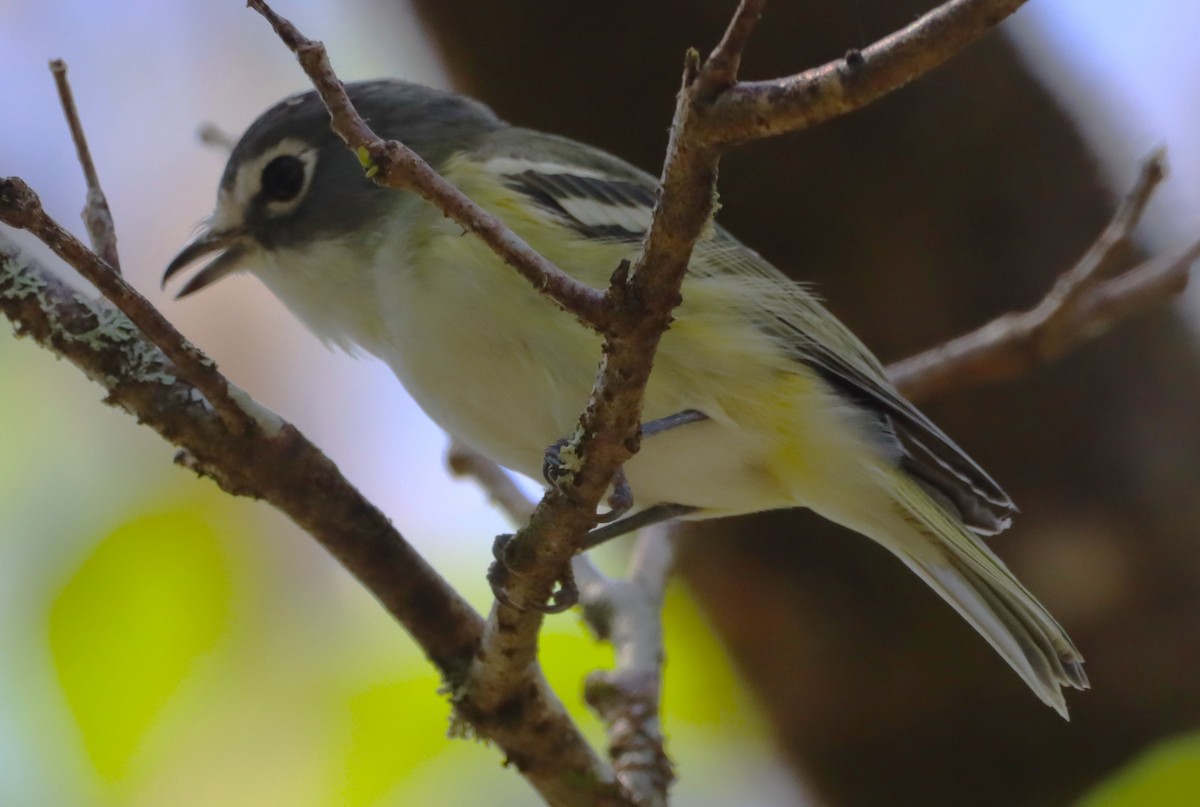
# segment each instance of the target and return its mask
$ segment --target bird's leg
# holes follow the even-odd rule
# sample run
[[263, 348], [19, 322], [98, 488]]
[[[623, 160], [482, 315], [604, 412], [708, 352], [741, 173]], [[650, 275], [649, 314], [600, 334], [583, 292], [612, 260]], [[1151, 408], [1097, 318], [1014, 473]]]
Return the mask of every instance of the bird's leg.
[[607, 500], [609, 508], [608, 512], [596, 515], [597, 523], [606, 524], [617, 521], [633, 507], [633, 494], [623, 470], [619, 467], [613, 478], [613, 489]]
[[641, 434], [644, 439], [681, 426], [704, 421], [709, 419], [707, 415], [697, 410], [689, 409], [642, 424]]
[[670, 520], [696, 512], [701, 508], [689, 505], [667, 503], [655, 505], [630, 516], [613, 522], [589, 531], [580, 551], [587, 551], [601, 544], [646, 526]]
[[[613, 494], [608, 501], [613, 509], [597, 522], [604, 525], [590, 531], [581, 550], [591, 549], [600, 544], [643, 527], [695, 512], [700, 508], [694, 506], [671, 503], [659, 503], [628, 518], [620, 518], [633, 506], [632, 492], [623, 473], [618, 471]], [[703, 412], [689, 409], [644, 423], [641, 428], [641, 438], [649, 438], [681, 426], [709, 420]], [[613, 500], [618, 500], [623, 507], [615, 505]]]
[[[561, 489], [567, 484], [576, 470], [581, 460], [574, 452], [572, 446], [573, 438], [562, 438], [547, 448], [544, 455], [542, 469], [543, 478], [548, 485]], [[633, 507], [633, 493], [622, 470], [618, 469], [613, 482], [613, 490], [608, 499], [610, 511], [597, 517], [597, 522], [605, 524], [616, 521]], [[686, 425], [708, 420], [708, 416], [697, 410], [689, 409], [642, 424], [640, 434], [643, 439]]]
[[[603, 525], [588, 532], [580, 551], [585, 551], [607, 541], [645, 526], [669, 520], [700, 510], [695, 506], [670, 503], [657, 504], [627, 518], [622, 518], [633, 507], [633, 494], [623, 470], [618, 468], [613, 480], [613, 489], [608, 499], [609, 511], [595, 516], [596, 522]], [[569, 483], [581, 460], [574, 452], [573, 438], [563, 438], [546, 448], [542, 469], [543, 477], [548, 485], [561, 489]], [[495, 561], [489, 568], [487, 579], [497, 600], [503, 604], [521, 610], [525, 608], [509, 599], [505, 585], [510, 574], [517, 574], [508, 558], [508, 547], [513, 535], [505, 534], [497, 537], [493, 546]], [[558, 588], [553, 592], [550, 603], [531, 606], [546, 613], [559, 613], [569, 609], [578, 602], [578, 591], [569, 563], [558, 579]], [[707, 420], [708, 416], [697, 410], [686, 410], [642, 424], [641, 437], [651, 437], [682, 426]]]

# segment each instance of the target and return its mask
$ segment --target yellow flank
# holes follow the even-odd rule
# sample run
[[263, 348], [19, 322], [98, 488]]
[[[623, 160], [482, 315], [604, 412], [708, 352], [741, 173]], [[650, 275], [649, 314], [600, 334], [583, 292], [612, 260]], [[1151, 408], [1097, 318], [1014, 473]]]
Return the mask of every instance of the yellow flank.
[[855, 420], [857, 415], [834, 396], [825, 384], [803, 365], [795, 364], [793, 369], [742, 393], [734, 399], [732, 416], [747, 428], [772, 437], [766, 469], [796, 504], [809, 505], [828, 496], [841, 498], [860, 488], [867, 479], [868, 467], [879, 463], [878, 449], [871, 445]]

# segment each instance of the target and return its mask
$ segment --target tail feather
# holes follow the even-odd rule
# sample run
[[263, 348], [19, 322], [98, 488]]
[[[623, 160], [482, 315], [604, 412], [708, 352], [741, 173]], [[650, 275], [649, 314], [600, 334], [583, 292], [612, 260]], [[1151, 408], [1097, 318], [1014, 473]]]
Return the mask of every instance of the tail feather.
[[[973, 586], [1020, 640], [1022, 632], [1035, 645], [1041, 656], [1049, 662], [1049, 667], [1041, 671], [1040, 677], [1080, 689], [1087, 689], [1090, 685], [1082, 666], [1082, 658], [1061, 627], [1029, 593], [1022, 588], [1022, 597], [1027, 599], [1032, 607], [1024, 611], [1011, 600], [1005, 600], [983, 580], [978, 580]], [[972, 570], [960, 567], [958, 571], [970, 583], [973, 574]], [[1035, 654], [1027, 653], [1027, 657]]]
[[1062, 629], [1035, 599], [1023, 590], [1003, 589], [994, 586], [990, 581], [964, 565], [948, 559], [944, 565], [921, 558], [905, 558], [993, 647], [1001, 654], [1041, 700], [1068, 719], [1068, 711], [1060, 687], [1069, 686], [1086, 690], [1089, 685], [1082, 666], [1082, 658]]
[[977, 536], [924, 492], [914, 480], [892, 470], [889, 488], [905, 523], [902, 536], [896, 528], [873, 531], [879, 541], [897, 555], [949, 603], [993, 646], [1044, 703], [1069, 718], [1061, 687], [1090, 688], [1080, 653], [1054, 618]]

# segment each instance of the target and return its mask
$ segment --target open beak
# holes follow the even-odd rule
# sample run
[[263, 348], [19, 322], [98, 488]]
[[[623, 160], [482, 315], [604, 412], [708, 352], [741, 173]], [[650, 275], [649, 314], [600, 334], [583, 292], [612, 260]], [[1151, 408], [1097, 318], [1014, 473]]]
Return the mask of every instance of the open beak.
[[170, 279], [202, 256], [215, 252], [221, 252], [218, 256], [192, 277], [176, 295], [176, 299], [182, 298], [209, 285], [238, 270], [247, 250], [246, 232], [238, 227], [227, 231], [210, 230], [202, 234], [188, 245], [173, 259], [164, 272], [162, 282], [163, 288]]

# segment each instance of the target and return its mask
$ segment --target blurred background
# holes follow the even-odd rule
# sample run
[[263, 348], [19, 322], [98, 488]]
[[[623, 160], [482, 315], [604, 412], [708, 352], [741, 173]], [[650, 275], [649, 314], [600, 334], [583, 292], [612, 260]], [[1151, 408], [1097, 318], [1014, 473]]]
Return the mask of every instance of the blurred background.
[[[679, 775], [676, 804], [1191, 805], [1200, 797], [1200, 438], [1200, 372], [1187, 298], [1005, 387], [969, 391], [926, 408], [1012, 492], [1025, 514], [994, 547], [1069, 629], [1088, 659], [1095, 690], [1070, 696], [1070, 725], [1040, 705], [960, 619], [875, 546], [798, 514], [776, 514], [691, 530], [668, 605], [665, 723]], [[526, 805], [536, 798], [493, 748], [446, 738], [449, 709], [432, 668], [366, 593], [289, 522], [265, 506], [229, 497], [171, 464], [173, 448], [100, 402], [100, 390], [32, 344], [0, 335], [0, 805]], [[723, 222], [787, 272], [817, 282], [829, 305], [887, 360], [897, 359], [1036, 300], [1092, 240], [1148, 150], [1165, 143], [1173, 170], [1142, 233], [1147, 253], [1178, 247], [1200, 234], [1200, 54], [1193, 44], [1200, 8], [1187, 0], [1033, 0], [1003, 30], [929, 78], [844, 121], [738, 152], [722, 165]], [[63, 57], [115, 217], [126, 275], [241, 386], [303, 429], [481, 611], [490, 605], [483, 579], [492, 536], [507, 526], [472, 485], [448, 479], [441, 461], [445, 443], [379, 362], [326, 352], [251, 278], [232, 279], [180, 304], [158, 291], [162, 269], [211, 208], [225, 155], [197, 143], [196, 127], [208, 121], [235, 135], [279, 97], [307, 86], [300, 70], [263, 21], [236, 1], [0, 0], [0, 173], [25, 177], [55, 217], [78, 232], [84, 187], [45, 63]], [[685, 46], [712, 47], [735, 4], [730, 0], [612, 0], [603, 7], [541, 0], [279, 0], [275, 9], [326, 44], [343, 79], [392, 75], [471, 92], [511, 121], [587, 139], [657, 173]], [[934, 5], [916, 0], [775, 0], [748, 51], [747, 78], [787, 74], [867, 44]], [[602, 733], [578, 702], [582, 676], [611, 658], [570, 615], [548, 620], [545, 666], [560, 695], [600, 745]], [[601, 559], [619, 572], [620, 546]]]

